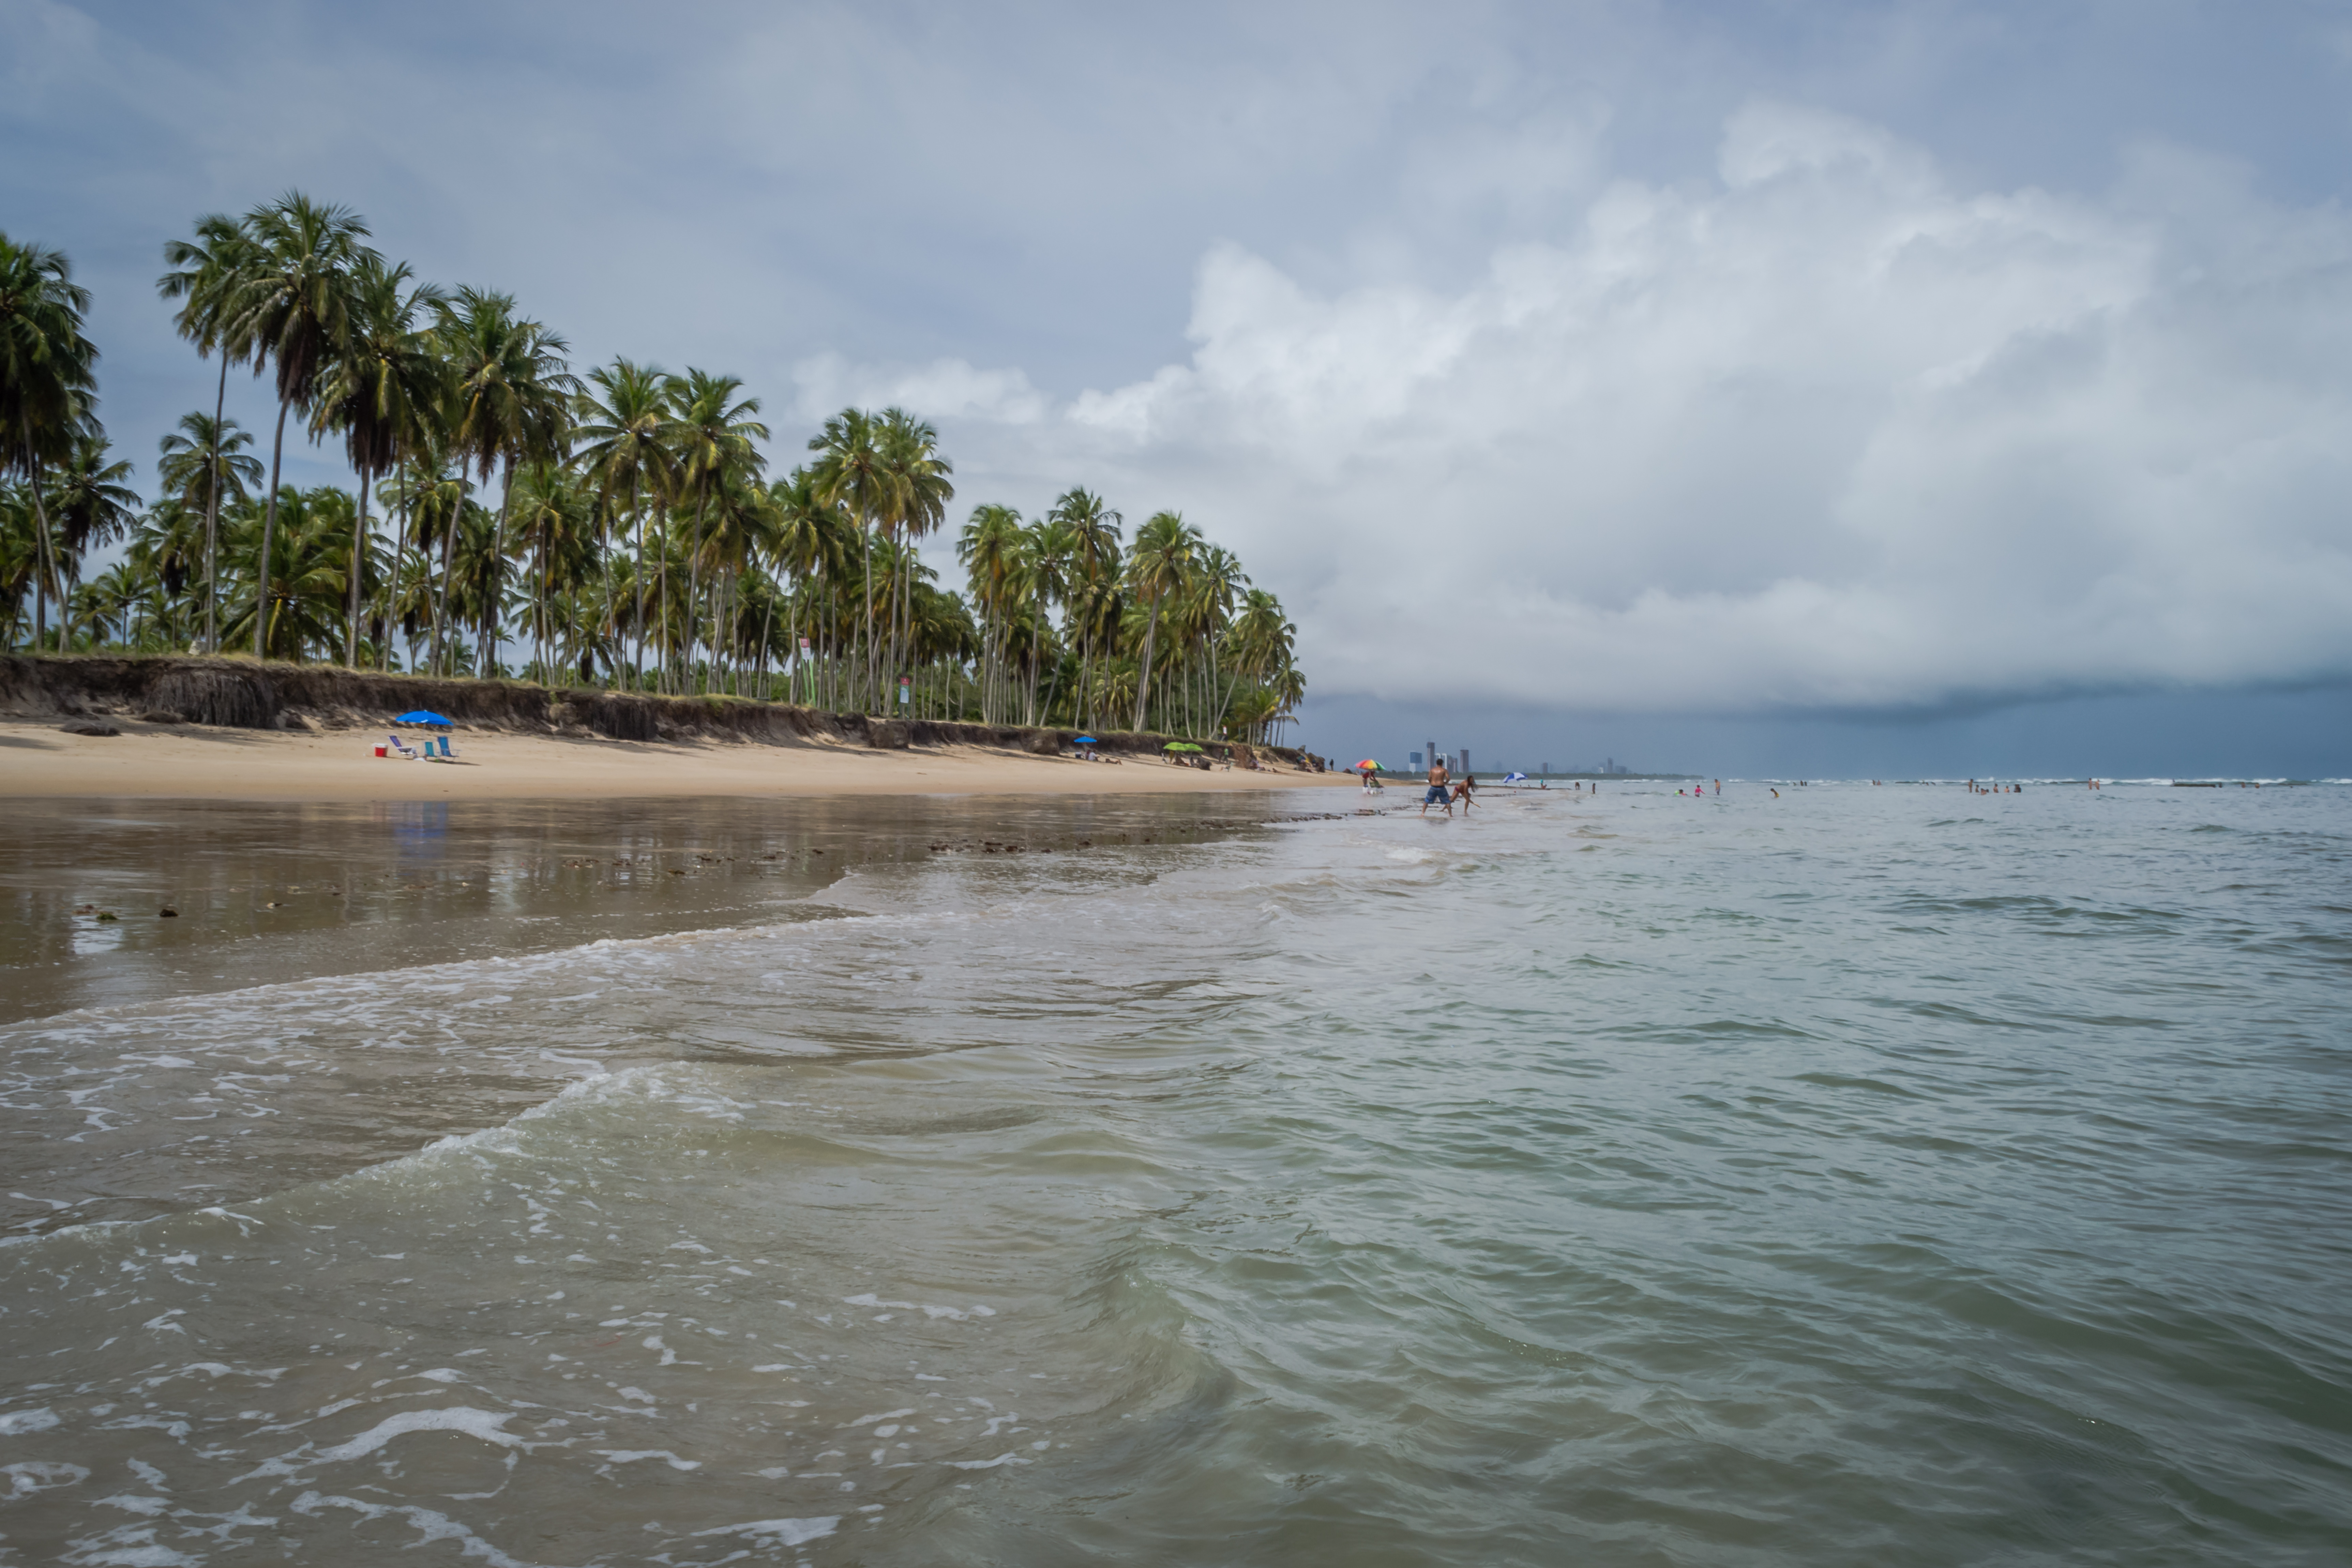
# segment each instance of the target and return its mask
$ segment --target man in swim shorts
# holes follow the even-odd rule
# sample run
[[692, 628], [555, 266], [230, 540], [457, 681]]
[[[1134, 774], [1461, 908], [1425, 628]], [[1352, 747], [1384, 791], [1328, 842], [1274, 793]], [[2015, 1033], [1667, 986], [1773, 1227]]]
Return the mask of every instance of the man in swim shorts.
[[1444, 807], [1448, 817], [1452, 815], [1448, 788], [1448, 772], [1442, 760], [1433, 758], [1427, 777], [1427, 787], [1420, 814], [1425, 816], [1428, 805], [1436, 804]]

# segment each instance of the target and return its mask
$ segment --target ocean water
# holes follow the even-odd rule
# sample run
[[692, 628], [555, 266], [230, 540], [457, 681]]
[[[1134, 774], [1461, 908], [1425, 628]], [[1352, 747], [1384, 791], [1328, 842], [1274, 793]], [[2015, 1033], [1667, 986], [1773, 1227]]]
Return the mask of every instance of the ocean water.
[[[1469, 820], [1358, 814], [1353, 793], [1200, 802], [669, 803], [545, 815], [490, 805], [429, 820], [238, 808], [62, 808], [8, 851], [10, 1022], [0, 1028], [0, 1563], [231, 1563], [2341, 1564], [2352, 1539], [2352, 790], [1789, 785], [1727, 784], [1720, 799], [1613, 782], [1601, 795], [1494, 794]], [[189, 889], [185, 931], [143, 909], [159, 876]]]

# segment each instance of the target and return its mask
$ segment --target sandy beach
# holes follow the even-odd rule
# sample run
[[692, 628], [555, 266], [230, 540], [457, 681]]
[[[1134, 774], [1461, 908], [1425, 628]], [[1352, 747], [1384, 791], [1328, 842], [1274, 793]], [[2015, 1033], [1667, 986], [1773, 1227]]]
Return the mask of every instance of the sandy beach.
[[320, 801], [590, 799], [710, 795], [824, 796], [828, 795], [1201, 793], [1290, 787], [1355, 787], [1352, 775], [1295, 771], [1194, 770], [1139, 759], [1093, 763], [973, 747], [882, 750], [814, 742], [789, 745], [719, 742], [650, 742], [462, 731], [451, 737], [457, 760], [446, 763], [373, 757], [384, 732], [355, 730], [281, 733], [117, 721], [118, 736], [68, 735], [51, 719], [0, 718], [0, 798], [106, 796]]

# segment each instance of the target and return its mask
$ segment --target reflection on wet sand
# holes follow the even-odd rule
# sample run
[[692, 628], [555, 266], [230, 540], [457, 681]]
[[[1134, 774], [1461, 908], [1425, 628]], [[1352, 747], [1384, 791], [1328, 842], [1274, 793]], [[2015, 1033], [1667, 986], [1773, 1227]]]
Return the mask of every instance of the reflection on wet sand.
[[1312, 808], [1296, 795], [1206, 796], [742, 798], [587, 802], [408, 802], [328, 805], [190, 801], [16, 801], [8, 805], [14, 830], [0, 848], [0, 1021], [329, 974], [362, 973], [787, 918], [852, 865], [904, 860], [968, 847], [982, 853], [1044, 852], [1206, 836]]

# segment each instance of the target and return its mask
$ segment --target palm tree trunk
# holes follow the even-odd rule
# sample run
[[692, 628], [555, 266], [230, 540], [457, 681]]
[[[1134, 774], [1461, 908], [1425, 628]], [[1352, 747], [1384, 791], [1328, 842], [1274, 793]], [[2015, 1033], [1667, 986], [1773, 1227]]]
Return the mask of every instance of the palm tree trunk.
[[205, 652], [215, 655], [218, 651], [216, 618], [216, 544], [222, 438], [222, 423], [225, 416], [225, 394], [228, 359], [224, 350], [218, 381], [212, 450], [207, 464], [207, 492], [205, 541]]
[[1138, 680], [1137, 700], [1133, 730], [1139, 732], [1144, 731], [1149, 700], [1150, 672], [1160, 606], [1159, 599], [1155, 596], [1152, 605]]
[[464, 500], [462, 489], [455, 514], [444, 522], [440, 568], [435, 594], [434, 624], [428, 663], [431, 673], [437, 676], [445, 674], [444, 665], [447, 647], [446, 638], [447, 620], [454, 558], [454, 542], [458, 524], [462, 521]]
[[633, 630], [635, 650], [632, 659], [632, 691], [642, 689], [643, 660], [645, 643], [645, 521], [641, 509], [637, 477], [633, 471], [630, 496], [630, 507], [634, 525], [635, 565], [633, 582], [635, 610]]
[[489, 543], [490, 559], [482, 615], [482, 636], [477, 679], [490, 679], [496, 667], [495, 651], [500, 638], [502, 569], [509, 515], [514, 462], [510, 457], [503, 466], [501, 504]]
[[668, 556], [667, 546], [667, 503], [659, 503], [656, 510], [661, 523], [661, 537], [656, 540], [656, 577], [655, 588], [660, 631], [657, 649], [662, 671], [658, 688], [664, 694], [668, 692], [672, 661], [670, 658], [668, 626], [668, 605], [667, 594], [667, 567]]
[[49, 529], [39, 479], [39, 461], [36, 454], [28, 414], [20, 408], [20, 426], [23, 435], [26, 470], [35, 503], [37, 524], [37, 619], [36, 651], [41, 651], [46, 641], [46, 613], [49, 580], [55, 572]]
[[755, 693], [763, 700], [767, 700], [765, 668], [771, 642], [775, 595], [772, 584], [772, 590], [767, 597], [759, 647], [759, 656], [755, 677]]
[[[400, 513], [395, 531], [395, 560], [386, 592], [385, 613], [385, 636], [379, 647], [378, 670], [388, 669], [394, 626], [399, 619], [399, 599], [404, 577], [406, 545], [412, 513], [408, 486], [404, 482], [397, 486]], [[413, 643], [410, 651], [413, 664]]]
[[257, 573], [257, 595], [255, 609], [255, 658], [265, 657], [270, 576], [270, 557], [278, 503], [278, 489], [282, 458], [283, 430], [291, 400], [281, 397], [273, 446], [270, 487], [265, 510], [265, 525]]
[[347, 632], [346, 668], [356, 669], [359, 636], [361, 587], [367, 532], [367, 509], [369, 491], [369, 470], [360, 470], [358, 503], [352, 554], [349, 565], [349, 623]]
[[[704, 512], [707, 499], [706, 495], [698, 495], [688, 561], [689, 574], [688, 591], [686, 606], [688, 631], [686, 649], [686, 673], [690, 678], [693, 671], [693, 651], [700, 628], [701, 615], [698, 602], [699, 591], [699, 570]], [[715, 668], [709, 673], [715, 676]]]
[[861, 586], [861, 595], [864, 601], [864, 636], [866, 650], [866, 672], [865, 701], [866, 710], [871, 713], [877, 700], [873, 693], [877, 677], [873, 631], [873, 598], [871, 578], [871, 531], [869, 526], [861, 532], [864, 552], [864, 581]]

